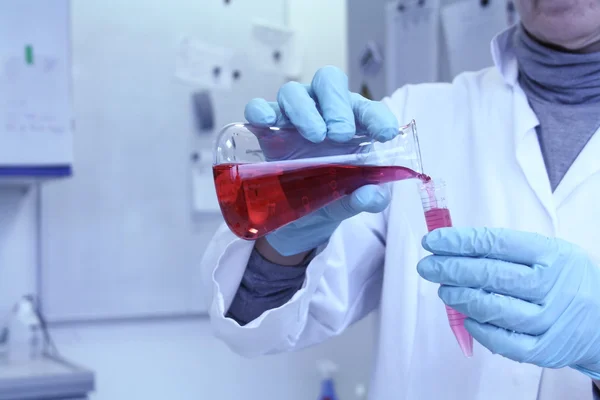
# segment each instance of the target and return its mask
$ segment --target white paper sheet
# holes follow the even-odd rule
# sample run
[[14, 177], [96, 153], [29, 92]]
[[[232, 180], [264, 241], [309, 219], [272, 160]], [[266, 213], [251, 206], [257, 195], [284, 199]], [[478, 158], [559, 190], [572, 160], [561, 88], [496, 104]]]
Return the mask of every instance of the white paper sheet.
[[70, 35], [69, 1], [59, 0], [51, 4], [41, 3], [29, 0], [14, 2], [7, 2], [0, 13], [0, 144], [0, 163], [4, 166], [26, 166], [61, 165], [70, 164], [72, 159], [72, 136], [73, 124], [71, 72]]
[[0, 86], [3, 90], [0, 96], [0, 101], [3, 125], [3, 131], [7, 134], [64, 134], [70, 127], [70, 118], [61, 116], [61, 108], [65, 106], [63, 102], [52, 101], [61, 90], [61, 85], [69, 86], [60, 72], [65, 68], [64, 61], [51, 56], [35, 54], [33, 65], [26, 64], [21, 56], [7, 57], [2, 62], [0, 74]]
[[452, 78], [463, 71], [476, 71], [493, 65], [490, 44], [495, 35], [508, 27], [509, 17], [507, 9], [507, 0], [489, 0], [485, 7], [479, 0], [465, 0], [445, 7], [441, 10], [443, 30], [447, 51], [450, 74]]
[[279, 73], [291, 77], [295, 77], [300, 75], [302, 66], [300, 50], [297, 44], [296, 31], [287, 28], [274, 25], [261, 21], [254, 21], [252, 32], [254, 43], [251, 56], [255, 67], [259, 70], [268, 72]]
[[203, 88], [212, 89], [230, 90], [234, 79], [234, 73], [232, 65], [234, 54], [232, 50], [203, 42], [196, 38], [185, 36], [180, 41], [177, 51], [175, 76], [179, 79], [187, 83], [197, 85]]
[[387, 92], [391, 93], [405, 84], [409, 84], [438, 81], [439, 45], [439, 20], [440, 0], [403, 1], [405, 0], [391, 2], [386, 5], [386, 80]]

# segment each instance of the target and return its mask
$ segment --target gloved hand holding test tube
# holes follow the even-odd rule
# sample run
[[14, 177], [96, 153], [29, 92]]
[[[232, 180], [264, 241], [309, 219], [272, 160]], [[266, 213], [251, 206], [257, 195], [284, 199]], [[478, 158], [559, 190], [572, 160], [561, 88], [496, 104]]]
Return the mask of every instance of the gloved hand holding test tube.
[[[430, 180], [421, 184], [420, 189], [421, 199], [427, 226], [429, 232], [439, 228], [452, 227], [451, 215], [447, 206], [445, 195], [445, 182]], [[473, 357], [473, 338], [469, 332], [465, 329], [464, 322], [466, 316], [447, 306], [446, 310], [450, 326], [465, 357]]]

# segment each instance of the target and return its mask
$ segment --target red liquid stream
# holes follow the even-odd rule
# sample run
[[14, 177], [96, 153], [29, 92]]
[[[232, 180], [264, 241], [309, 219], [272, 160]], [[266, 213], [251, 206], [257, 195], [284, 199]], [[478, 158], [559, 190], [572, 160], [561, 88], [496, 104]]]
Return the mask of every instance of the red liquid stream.
[[[466, 316], [446, 305], [445, 306], [450, 326], [464, 355], [471, 358], [473, 354], [473, 338], [465, 328], [464, 323]], [[425, 212], [425, 218], [428, 229], [430, 232], [436, 229], [446, 227], [452, 227], [452, 222], [449, 210], [445, 208], [434, 208]]]
[[413, 178], [429, 181], [429, 177], [404, 167], [396, 166], [364, 166], [333, 164], [311, 164], [270, 162], [257, 164], [224, 164], [213, 167], [215, 186], [221, 210], [228, 227], [240, 238], [254, 240], [327, 205], [367, 184], [379, 184]]

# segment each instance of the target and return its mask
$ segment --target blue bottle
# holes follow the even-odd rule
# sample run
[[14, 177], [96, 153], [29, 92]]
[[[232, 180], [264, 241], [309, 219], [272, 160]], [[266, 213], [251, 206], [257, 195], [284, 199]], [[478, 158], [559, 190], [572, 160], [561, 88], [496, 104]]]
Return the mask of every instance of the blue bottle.
[[339, 400], [335, 388], [335, 383], [333, 377], [334, 374], [337, 370], [337, 366], [332, 362], [328, 360], [323, 360], [318, 363], [318, 368], [320, 372], [322, 378], [320, 391], [319, 400]]

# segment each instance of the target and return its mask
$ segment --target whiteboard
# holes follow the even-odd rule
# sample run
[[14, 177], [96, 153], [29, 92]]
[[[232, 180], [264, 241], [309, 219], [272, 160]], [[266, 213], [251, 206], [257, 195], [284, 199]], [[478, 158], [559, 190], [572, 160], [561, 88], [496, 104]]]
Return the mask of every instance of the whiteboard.
[[284, 78], [251, 67], [247, 53], [252, 47], [252, 15], [278, 23], [283, 21], [283, 2], [276, 0], [225, 3], [190, 0], [174, 2], [139, 0], [98, 2], [72, 1], [73, 70], [76, 128], [74, 142], [74, 177], [67, 181], [51, 183], [43, 187], [41, 197], [41, 248], [40, 294], [44, 312], [50, 322], [190, 315], [205, 313], [206, 309], [201, 291], [199, 263], [206, 246], [222, 218], [216, 213], [192, 219], [190, 154], [197, 148], [210, 148], [213, 136], [198, 136], [191, 110], [191, 94], [201, 88], [175, 78], [177, 46], [182, 36], [189, 35], [214, 45], [227, 47], [235, 52], [231, 62], [242, 78], [231, 84], [230, 91], [215, 89], [212, 93], [217, 128], [233, 121], [243, 120], [244, 104], [253, 97], [274, 98]]
[[16, 2], [5, 1], [0, 3], [0, 167], [2, 174], [16, 175], [42, 173], [44, 169], [55, 168], [54, 173], [62, 175], [68, 172], [72, 157], [72, 108], [70, 72], [69, 13], [69, 0], [55, 0], [51, 2], [42, 2], [34, 0], [20, 0]]

